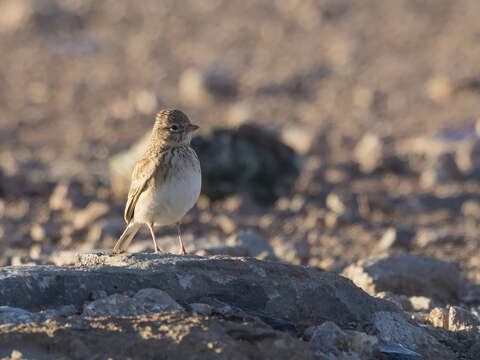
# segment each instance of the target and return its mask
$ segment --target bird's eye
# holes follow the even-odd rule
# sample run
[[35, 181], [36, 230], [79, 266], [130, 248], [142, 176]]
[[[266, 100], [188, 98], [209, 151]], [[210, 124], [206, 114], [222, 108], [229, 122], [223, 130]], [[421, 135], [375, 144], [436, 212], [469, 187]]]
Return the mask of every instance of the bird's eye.
[[178, 126], [176, 125], [172, 125], [171, 128], [171, 130], [175, 131], [178, 130]]

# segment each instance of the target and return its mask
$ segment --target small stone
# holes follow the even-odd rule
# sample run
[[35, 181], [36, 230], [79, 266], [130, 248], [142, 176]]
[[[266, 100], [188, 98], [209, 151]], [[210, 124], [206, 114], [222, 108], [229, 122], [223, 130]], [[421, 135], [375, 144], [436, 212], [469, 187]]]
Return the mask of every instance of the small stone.
[[458, 168], [464, 175], [471, 176], [478, 178], [480, 174], [480, 139], [475, 139], [474, 141], [466, 142], [458, 147], [455, 158], [456, 164]]
[[31, 229], [30, 234], [30, 235], [34, 241], [40, 242], [45, 240], [47, 235], [46, 226], [43, 224], [34, 224]]
[[476, 219], [480, 219], [480, 203], [474, 200], [466, 200], [462, 205], [461, 209], [464, 216], [470, 217]]
[[431, 324], [436, 327], [439, 327], [448, 330], [449, 325], [448, 322], [448, 315], [446, 310], [442, 308], [438, 307], [434, 307], [430, 312], [426, 320]]
[[326, 353], [331, 353], [338, 355], [344, 351], [348, 351], [348, 337], [346, 333], [339, 327], [334, 322], [327, 321], [322, 324], [318, 326], [308, 329], [307, 333], [311, 334], [311, 338], [309, 342], [309, 346], [310, 350], [314, 353], [318, 351]]
[[195, 316], [198, 314], [207, 316], [211, 315], [213, 311], [213, 307], [210, 305], [202, 303], [193, 303], [189, 305], [191, 310]]
[[414, 296], [410, 297], [410, 302], [413, 308], [413, 310], [417, 311], [430, 310], [430, 309], [432, 305], [432, 301], [428, 297], [422, 296]]
[[215, 220], [221, 228], [223, 232], [227, 234], [231, 234], [236, 228], [235, 224], [231, 218], [225, 215], [220, 215], [215, 218]]
[[422, 173], [420, 177], [420, 182], [422, 186], [428, 188], [436, 185], [445, 183], [451, 181], [456, 181], [461, 179], [461, 174], [454, 157], [453, 153], [443, 153], [438, 156]]
[[393, 228], [389, 228], [383, 235], [380, 241], [377, 245], [379, 249], [383, 250], [387, 250], [393, 248], [409, 249], [411, 246], [411, 244], [414, 234], [412, 231], [400, 229]]
[[450, 306], [448, 314], [448, 330], [451, 331], [472, 330], [472, 327], [480, 325], [480, 321], [479, 318], [469, 311], [459, 306]]
[[89, 225], [101, 217], [105, 215], [109, 212], [110, 208], [108, 204], [104, 203], [105, 202], [91, 201], [85, 209], [81, 210], [76, 213], [74, 218], [73, 223], [75, 229], [82, 229]]
[[18, 360], [23, 359], [23, 353], [18, 350], [12, 350], [10, 357], [10, 360]]
[[421, 355], [413, 351], [408, 349], [401, 344], [397, 343], [393, 343], [386, 343], [378, 345], [378, 350], [383, 354], [390, 360], [420, 360], [424, 358]]
[[428, 81], [426, 90], [428, 97], [432, 100], [436, 102], [442, 102], [449, 98], [453, 92], [454, 87], [449, 79], [444, 76], [440, 75], [432, 78]]
[[182, 99], [184, 101], [195, 105], [199, 105], [210, 100], [208, 92], [205, 87], [203, 75], [200, 71], [194, 68], [187, 68], [181, 75], [179, 79], [178, 87], [179, 95]]
[[388, 300], [394, 303], [400, 308], [408, 312], [412, 311], [412, 305], [409, 298], [405, 295], [401, 295], [395, 294], [392, 293], [387, 291], [387, 292], [383, 291], [383, 292], [378, 293], [375, 295], [376, 297]]
[[79, 198], [84, 196], [80, 192], [77, 185], [69, 182], [60, 182], [55, 188], [52, 194], [49, 199], [49, 205], [50, 209], [55, 210], [61, 210], [68, 211], [79, 204]]
[[134, 297], [136, 301], [140, 301], [143, 305], [145, 311], [149, 313], [167, 311], [184, 310], [168, 293], [159, 289], [153, 288], [146, 288], [137, 292]]
[[347, 267], [343, 272], [343, 275], [349, 278], [358, 286], [372, 295], [381, 291], [390, 291], [397, 294], [402, 294], [410, 296], [424, 296], [435, 299], [447, 301], [458, 299], [462, 280], [460, 270], [457, 264], [419, 255], [398, 253], [386, 254], [359, 261]]
[[145, 89], [140, 91], [135, 95], [135, 106], [137, 110], [141, 113], [146, 114], [152, 114], [156, 109], [158, 105], [157, 99], [156, 95], [152, 92]]
[[0, 32], [14, 31], [18, 29], [27, 23], [32, 14], [32, 10], [30, 6], [30, 2], [27, 0], [16, 0], [12, 1], [4, 1], [0, 3]]
[[275, 258], [274, 252], [268, 240], [256, 233], [252, 232], [241, 232], [237, 234], [230, 237], [226, 240], [226, 245], [234, 247], [238, 247], [243, 248], [248, 250], [248, 256], [255, 257], [265, 252], [269, 253], [271, 258]]
[[294, 127], [287, 127], [281, 131], [281, 135], [282, 139], [286, 144], [290, 146], [299, 153], [303, 155], [308, 154], [312, 148], [315, 143], [317, 136], [315, 132], [310, 129], [303, 128], [298, 125]]
[[381, 166], [384, 156], [384, 149], [383, 142], [376, 134], [368, 133], [362, 137], [362, 138], [356, 146], [354, 150], [354, 156], [359, 165], [361, 170], [365, 173], [370, 173], [374, 171]]

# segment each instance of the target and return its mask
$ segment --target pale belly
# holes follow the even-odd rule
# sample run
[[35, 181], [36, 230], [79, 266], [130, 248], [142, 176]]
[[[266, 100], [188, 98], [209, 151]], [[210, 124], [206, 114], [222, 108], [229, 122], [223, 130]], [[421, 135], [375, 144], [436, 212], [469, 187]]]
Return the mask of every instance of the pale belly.
[[178, 222], [194, 205], [199, 197], [201, 186], [201, 173], [192, 167], [178, 172], [172, 176], [163, 184], [152, 191], [142, 193], [139, 198], [135, 207], [134, 218], [135, 222], [148, 223], [153, 223], [159, 226], [169, 225]]

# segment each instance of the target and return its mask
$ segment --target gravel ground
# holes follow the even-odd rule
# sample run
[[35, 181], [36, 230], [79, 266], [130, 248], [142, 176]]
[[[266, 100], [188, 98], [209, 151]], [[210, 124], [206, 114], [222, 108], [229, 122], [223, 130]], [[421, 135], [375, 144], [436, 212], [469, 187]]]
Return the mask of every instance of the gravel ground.
[[[123, 228], [122, 214], [125, 198], [111, 191], [108, 164], [110, 157], [128, 148], [151, 128], [155, 112], [162, 107], [179, 107], [205, 130], [251, 122], [277, 134], [301, 155], [304, 167], [293, 192], [269, 206], [259, 205], [246, 193], [213, 202], [203, 195], [184, 221], [187, 248], [194, 252], [206, 247], [221, 246], [232, 233], [255, 231], [269, 241], [277, 256], [289, 262], [305, 264], [339, 272], [357, 260], [392, 249], [458, 262], [467, 281], [462, 293], [474, 305], [480, 301], [480, 250], [478, 219], [480, 215], [480, 169], [475, 123], [480, 113], [480, 43], [479, 2], [475, 0], [381, 1], [273, 1], [143, 1], [140, 5], [127, 1], [0, 1], [0, 181], [0, 260], [3, 265], [68, 261], [69, 250], [111, 247]], [[168, 250], [175, 245], [175, 228], [157, 231]], [[151, 246], [147, 229], [136, 239], [138, 249]]]

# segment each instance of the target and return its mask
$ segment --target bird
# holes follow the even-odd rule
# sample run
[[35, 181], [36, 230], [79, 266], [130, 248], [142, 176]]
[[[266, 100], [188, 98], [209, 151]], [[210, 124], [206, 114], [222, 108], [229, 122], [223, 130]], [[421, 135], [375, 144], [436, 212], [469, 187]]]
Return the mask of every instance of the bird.
[[142, 225], [146, 224], [150, 231], [154, 245], [155, 253], [164, 253], [159, 246], [155, 235], [154, 226], [164, 226], [176, 224], [180, 249], [179, 255], [187, 254], [183, 241], [181, 231], [181, 221], [184, 216], [197, 202], [201, 188], [201, 171], [199, 158], [190, 143], [194, 133], [200, 126], [191, 123], [187, 115], [178, 109], [167, 109], [159, 111], [156, 115], [149, 143], [143, 156], [137, 161], [132, 173], [131, 182], [124, 213], [126, 228], [114, 246], [113, 253], [118, 254], [125, 251]]

